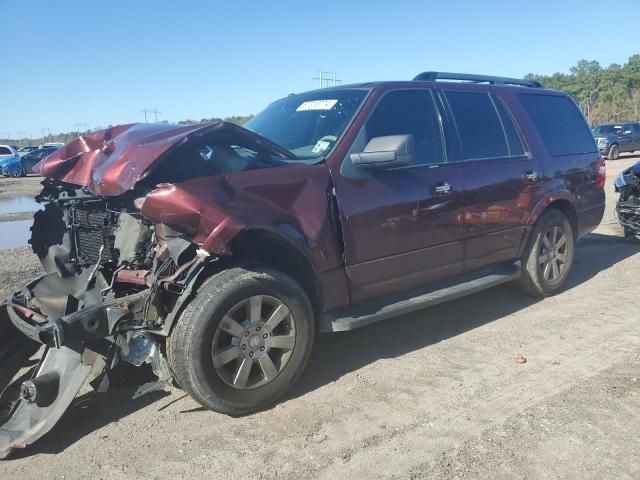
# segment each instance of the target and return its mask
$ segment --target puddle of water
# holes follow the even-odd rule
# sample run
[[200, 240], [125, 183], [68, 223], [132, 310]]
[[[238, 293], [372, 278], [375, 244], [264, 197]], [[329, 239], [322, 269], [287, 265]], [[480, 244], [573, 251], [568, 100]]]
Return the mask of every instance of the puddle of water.
[[30, 212], [39, 210], [42, 207], [32, 197], [24, 195], [18, 195], [0, 199], [0, 215], [5, 214], [21, 212]]
[[33, 222], [32, 220], [22, 220], [20, 221], [0, 222], [0, 249], [6, 249], [26, 246], [31, 234], [30, 229]]

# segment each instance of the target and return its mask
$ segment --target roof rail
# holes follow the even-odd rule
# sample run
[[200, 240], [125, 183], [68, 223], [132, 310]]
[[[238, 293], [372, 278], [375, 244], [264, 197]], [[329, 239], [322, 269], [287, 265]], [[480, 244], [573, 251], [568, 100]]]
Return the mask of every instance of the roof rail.
[[502, 77], [482, 75], [458, 73], [441, 72], [433, 71], [426, 72], [422, 72], [412, 80], [417, 81], [455, 80], [466, 81], [476, 83], [484, 83], [506, 85], [518, 85], [533, 88], [543, 88], [541, 84], [534, 80], [530, 80]]

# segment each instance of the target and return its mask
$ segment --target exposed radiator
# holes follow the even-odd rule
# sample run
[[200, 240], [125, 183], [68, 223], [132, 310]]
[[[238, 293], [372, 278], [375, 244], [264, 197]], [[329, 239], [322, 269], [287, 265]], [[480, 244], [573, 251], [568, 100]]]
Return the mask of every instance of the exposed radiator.
[[[71, 212], [72, 224], [76, 261], [80, 264], [96, 264], [100, 258], [100, 263], [104, 263], [117, 260], [117, 253], [114, 248], [114, 228], [116, 227], [118, 214], [107, 211], [105, 202], [83, 202], [75, 205]], [[104, 246], [101, 257], [100, 249]]]

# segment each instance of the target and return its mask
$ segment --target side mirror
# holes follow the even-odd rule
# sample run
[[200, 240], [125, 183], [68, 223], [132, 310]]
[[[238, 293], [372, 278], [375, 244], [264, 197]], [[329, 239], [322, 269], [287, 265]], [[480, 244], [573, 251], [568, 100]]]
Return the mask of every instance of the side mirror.
[[371, 139], [367, 144], [363, 152], [359, 153], [352, 153], [350, 157], [354, 165], [364, 168], [389, 168], [407, 166], [415, 164], [414, 143], [413, 135], [408, 134], [403, 135], [396, 135], [377, 137]]

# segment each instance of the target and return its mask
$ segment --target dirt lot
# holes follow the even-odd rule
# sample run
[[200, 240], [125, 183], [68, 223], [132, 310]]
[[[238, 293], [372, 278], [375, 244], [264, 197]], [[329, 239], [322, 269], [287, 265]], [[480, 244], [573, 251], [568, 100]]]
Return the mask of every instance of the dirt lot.
[[[138, 383], [145, 380], [142, 372], [109, 394], [83, 395], [48, 436], [13, 460], [0, 463], [0, 478], [231, 478], [235, 479], [302, 478], [499, 478], [591, 478], [640, 479], [640, 300], [640, 244], [621, 239], [610, 208], [600, 229], [578, 243], [576, 261], [565, 292], [537, 302], [506, 286], [349, 333], [319, 336], [307, 373], [290, 396], [272, 409], [246, 417], [232, 418], [203, 410], [180, 390], [129, 400]], [[0, 275], [2, 296], [37, 271], [37, 263], [27, 249], [14, 249], [0, 256]], [[627, 156], [608, 163], [610, 207], [615, 200], [612, 184], [613, 176], [640, 158]], [[526, 356], [525, 364], [515, 362], [517, 353]]]

